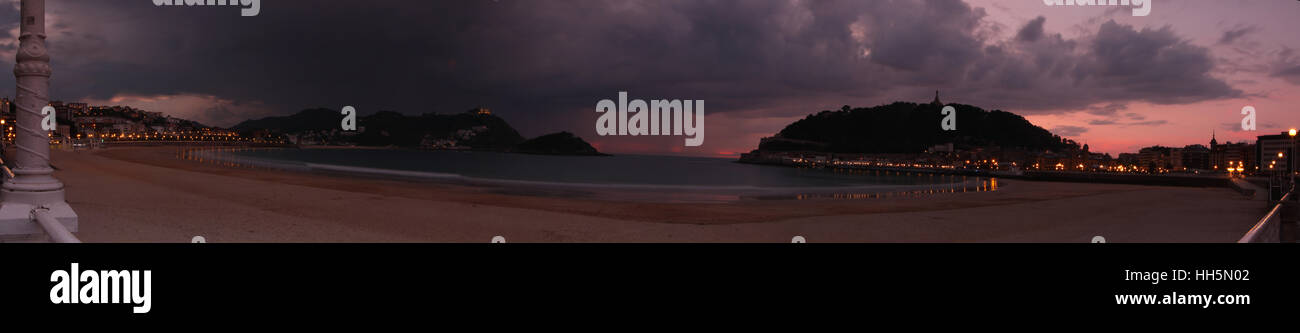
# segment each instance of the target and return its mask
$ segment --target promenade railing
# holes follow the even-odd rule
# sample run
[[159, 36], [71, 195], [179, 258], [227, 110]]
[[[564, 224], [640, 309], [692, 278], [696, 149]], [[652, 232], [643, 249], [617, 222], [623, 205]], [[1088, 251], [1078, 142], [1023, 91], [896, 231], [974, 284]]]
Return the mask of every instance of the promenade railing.
[[32, 217], [42, 228], [48, 236], [50, 241], [54, 243], [82, 243], [79, 239], [68, 230], [65, 226], [52, 216], [48, 214], [48, 209], [42, 208], [37, 208], [32, 211]]
[[1291, 191], [1282, 196], [1281, 200], [1276, 202], [1265, 216], [1258, 221], [1242, 238], [1238, 240], [1238, 243], [1278, 243], [1283, 241], [1282, 227], [1284, 210], [1289, 209], [1296, 209], [1295, 203], [1289, 202], [1294, 198], [1295, 192], [1293, 188]]

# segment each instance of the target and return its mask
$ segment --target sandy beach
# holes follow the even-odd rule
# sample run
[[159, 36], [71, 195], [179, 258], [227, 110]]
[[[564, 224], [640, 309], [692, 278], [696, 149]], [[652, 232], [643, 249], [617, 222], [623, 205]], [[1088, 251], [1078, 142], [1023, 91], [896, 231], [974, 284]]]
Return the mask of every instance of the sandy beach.
[[67, 199], [80, 217], [79, 237], [85, 242], [187, 242], [196, 235], [213, 242], [488, 242], [498, 234], [510, 242], [789, 242], [792, 236], [803, 236], [810, 242], [1088, 242], [1098, 234], [1111, 242], [1235, 242], [1264, 212], [1264, 204], [1225, 188], [1169, 187], [999, 180], [998, 191], [868, 199], [754, 200], [719, 203], [658, 203], [611, 201], [592, 197], [518, 194], [506, 189], [234, 167], [178, 159], [179, 147], [134, 147], [76, 151], [55, 151], [56, 176], [67, 185]]

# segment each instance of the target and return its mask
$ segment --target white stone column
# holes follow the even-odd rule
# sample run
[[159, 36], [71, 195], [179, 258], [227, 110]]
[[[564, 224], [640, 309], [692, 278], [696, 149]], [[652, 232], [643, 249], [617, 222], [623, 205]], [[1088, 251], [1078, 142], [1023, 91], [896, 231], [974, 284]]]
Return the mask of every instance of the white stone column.
[[50, 161], [49, 131], [42, 129], [41, 124], [43, 117], [40, 112], [48, 104], [49, 78], [52, 72], [45, 42], [44, 0], [21, 0], [21, 6], [19, 47], [14, 68], [17, 90], [14, 102], [17, 110], [15, 128], [15, 152], [9, 162], [16, 178], [6, 180], [0, 188], [0, 235], [29, 234], [40, 234], [44, 231], [33, 221], [32, 210], [39, 208], [44, 208], [71, 231], [76, 231], [77, 216], [64, 200], [63, 184], [54, 177]]

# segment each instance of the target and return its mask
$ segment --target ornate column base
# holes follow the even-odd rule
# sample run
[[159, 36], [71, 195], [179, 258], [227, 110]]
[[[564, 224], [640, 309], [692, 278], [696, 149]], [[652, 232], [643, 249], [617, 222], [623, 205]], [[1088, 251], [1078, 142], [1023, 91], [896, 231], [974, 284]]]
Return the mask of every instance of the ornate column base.
[[48, 214], [51, 215], [71, 232], [76, 232], [78, 227], [78, 217], [71, 207], [64, 201], [64, 190], [33, 192], [4, 189], [0, 191], [0, 233], [2, 237], [32, 235], [45, 235], [44, 231], [31, 215], [33, 210], [42, 207], [48, 209]]

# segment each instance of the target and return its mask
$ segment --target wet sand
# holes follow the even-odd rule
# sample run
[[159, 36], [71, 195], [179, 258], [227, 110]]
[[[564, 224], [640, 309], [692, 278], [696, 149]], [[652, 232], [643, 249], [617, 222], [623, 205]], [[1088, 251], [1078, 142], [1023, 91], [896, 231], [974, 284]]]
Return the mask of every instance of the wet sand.
[[1246, 232], [1264, 212], [1264, 204], [1225, 188], [1200, 188], [998, 180], [998, 191], [867, 199], [752, 200], [720, 203], [658, 203], [603, 200], [586, 192], [572, 195], [527, 195], [511, 189], [232, 167], [179, 159], [179, 147], [132, 147], [70, 152], [55, 150], [56, 175], [66, 184], [68, 201], [80, 216], [79, 237], [88, 242], [187, 242], [194, 236], [203, 236], [210, 242], [487, 242], [497, 234], [512, 242], [789, 242], [792, 236], [803, 236], [810, 242], [1086, 242], [1099, 234], [1111, 242], [1233, 242]]

